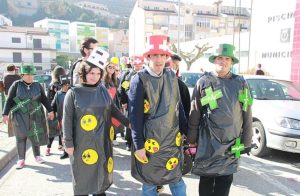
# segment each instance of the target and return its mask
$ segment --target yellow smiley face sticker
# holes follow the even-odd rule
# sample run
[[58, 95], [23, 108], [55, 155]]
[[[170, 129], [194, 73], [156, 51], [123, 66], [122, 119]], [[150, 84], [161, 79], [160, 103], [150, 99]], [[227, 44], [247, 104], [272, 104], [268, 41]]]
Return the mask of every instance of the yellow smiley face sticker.
[[110, 135], [110, 140], [113, 141], [114, 139], [114, 128], [112, 125], [110, 128], [109, 137]]
[[82, 154], [82, 159], [84, 163], [88, 165], [92, 165], [96, 163], [98, 159], [98, 154], [95, 150], [91, 149], [89, 149], [85, 150]]
[[149, 104], [148, 100], [144, 99], [144, 113], [148, 113], [150, 109], [150, 102]]
[[145, 150], [151, 153], [155, 153], [159, 151], [160, 147], [158, 142], [156, 140], [152, 139], [148, 139], [148, 141], [147, 139], [144, 145], [145, 146]]
[[170, 171], [176, 168], [178, 164], [179, 163], [178, 158], [174, 157], [172, 158], [171, 158], [167, 161], [166, 165], [166, 169]]
[[113, 171], [114, 164], [114, 162], [112, 158], [113, 157], [109, 157], [107, 164], [107, 168], [109, 174], [110, 173]]
[[130, 82], [128, 81], [124, 81], [121, 85], [121, 87], [125, 89], [126, 90], [128, 90], [130, 85]]
[[179, 131], [176, 135], [176, 139], [175, 139], [176, 141], [176, 145], [179, 146], [181, 145], [181, 134]]
[[81, 118], [80, 123], [82, 129], [86, 131], [91, 131], [95, 129], [97, 125], [97, 120], [95, 116], [93, 115], [88, 114], [86, 115], [85, 115]]

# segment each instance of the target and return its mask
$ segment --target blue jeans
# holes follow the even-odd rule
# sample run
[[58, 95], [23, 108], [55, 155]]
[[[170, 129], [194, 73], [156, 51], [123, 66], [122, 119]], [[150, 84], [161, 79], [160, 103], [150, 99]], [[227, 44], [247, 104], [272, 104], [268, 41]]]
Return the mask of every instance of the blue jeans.
[[[181, 179], [180, 181], [175, 183], [169, 184], [169, 187], [171, 191], [173, 196], [186, 196], [186, 186], [183, 180]], [[149, 185], [143, 184], [142, 189], [142, 195], [145, 196], [157, 196], [158, 194], [156, 190], [157, 186], [155, 185]]]

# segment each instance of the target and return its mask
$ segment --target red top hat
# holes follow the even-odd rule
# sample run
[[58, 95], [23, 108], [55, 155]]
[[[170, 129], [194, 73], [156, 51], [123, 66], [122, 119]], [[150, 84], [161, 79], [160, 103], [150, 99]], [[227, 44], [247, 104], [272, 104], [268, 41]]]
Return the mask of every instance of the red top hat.
[[172, 54], [169, 48], [170, 46], [170, 41], [168, 36], [160, 35], [152, 35], [147, 38], [146, 48], [146, 52], [144, 53], [144, 57], [147, 57], [148, 55], [155, 54], [165, 54], [169, 56], [173, 55]]
[[144, 64], [144, 57], [142, 56], [133, 56], [132, 59], [132, 63], [133, 65], [137, 65]]

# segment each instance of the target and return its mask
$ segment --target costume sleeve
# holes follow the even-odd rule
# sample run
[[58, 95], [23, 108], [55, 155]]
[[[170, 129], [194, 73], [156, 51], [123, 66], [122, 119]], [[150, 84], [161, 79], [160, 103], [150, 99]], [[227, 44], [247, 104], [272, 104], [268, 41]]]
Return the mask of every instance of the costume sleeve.
[[128, 96], [129, 102], [128, 113], [129, 111], [129, 119], [131, 124], [132, 136], [134, 146], [135, 150], [138, 150], [144, 148], [144, 138], [143, 134], [144, 126], [144, 91], [143, 84], [137, 73], [130, 83], [130, 88]]
[[180, 101], [179, 110], [179, 127], [181, 134], [183, 134], [187, 136], [188, 130], [187, 120], [185, 114], [184, 108], [182, 103]]
[[51, 104], [45, 93], [45, 92], [41, 84], [39, 84], [40, 88], [41, 96], [41, 103], [44, 105], [48, 112], [52, 112], [53, 111], [51, 105]]
[[119, 87], [118, 91], [120, 96], [120, 104], [124, 104], [128, 103], [128, 98], [126, 92], [126, 91], [122, 86], [122, 84], [125, 80], [128, 73], [129, 72], [125, 72], [122, 77], [120, 81]]
[[201, 110], [202, 110], [200, 102], [201, 94], [201, 88], [200, 79], [197, 83], [197, 84], [194, 89], [191, 104], [191, 109], [189, 117], [188, 125], [188, 129], [187, 142], [193, 144], [197, 142], [198, 136], [199, 127], [201, 119]]
[[116, 105], [112, 103], [111, 108], [112, 109], [111, 112], [112, 117], [116, 118], [119, 121], [125, 126], [128, 127], [129, 123], [129, 121], [120, 111], [116, 106]]
[[57, 112], [57, 104], [58, 92], [55, 93], [57, 94], [55, 94], [53, 99], [51, 105], [52, 108], [55, 113]]
[[245, 111], [242, 112], [243, 120], [242, 131], [241, 141], [245, 146], [246, 147], [250, 147], [252, 142], [252, 137], [253, 133], [252, 128], [252, 120], [253, 122], [252, 113], [252, 109], [250, 105], [245, 113]]
[[73, 91], [70, 89], [66, 94], [64, 102], [63, 117], [62, 124], [64, 125], [62, 126], [64, 141], [65, 141], [65, 145], [67, 148], [74, 147], [73, 138], [73, 133], [74, 125], [73, 120], [74, 116], [73, 116], [75, 111], [74, 100]]
[[18, 87], [19, 82], [14, 82], [12, 86], [9, 88], [7, 100], [6, 100], [3, 111], [3, 115], [8, 115], [11, 109], [15, 104], [13, 100], [14, 97], [16, 97], [17, 85]]

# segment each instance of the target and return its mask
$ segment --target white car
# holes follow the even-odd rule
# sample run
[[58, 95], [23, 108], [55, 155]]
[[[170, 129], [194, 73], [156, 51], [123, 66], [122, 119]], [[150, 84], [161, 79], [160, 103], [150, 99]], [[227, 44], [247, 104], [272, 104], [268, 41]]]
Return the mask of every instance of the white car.
[[181, 78], [181, 79], [187, 86], [189, 90], [190, 96], [191, 97], [192, 97], [193, 91], [196, 84], [199, 79], [203, 74], [203, 73], [198, 72], [186, 71], [184, 72], [180, 72]]
[[249, 86], [252, 97], [254, 98], [252, 107], [253, 119], [253, 142], [258, 146], [256, 149], [252, 149], [251, 153], [256, 156], [263, 156], [267, 154], [270, 148], [295, 153], [300, 153], [300, 91], [292, 82], [265, 76], [244, 76]]

